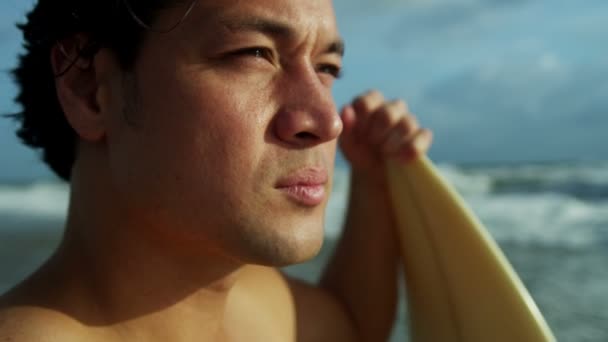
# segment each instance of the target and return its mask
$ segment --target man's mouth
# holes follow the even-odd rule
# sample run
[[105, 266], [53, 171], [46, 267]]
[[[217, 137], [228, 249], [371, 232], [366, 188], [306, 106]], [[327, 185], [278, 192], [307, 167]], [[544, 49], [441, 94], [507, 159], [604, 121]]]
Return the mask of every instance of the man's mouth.
[[287, 177], [283, 178], [277, 183], [276, 188], [281, 191], [298, 204], [312, 207], [320, 204], [326, 199], [326, 185], [328, 181], [328, 176], [327, 171], [323, 168], [312, 167], [301, 169], [290, 174]]

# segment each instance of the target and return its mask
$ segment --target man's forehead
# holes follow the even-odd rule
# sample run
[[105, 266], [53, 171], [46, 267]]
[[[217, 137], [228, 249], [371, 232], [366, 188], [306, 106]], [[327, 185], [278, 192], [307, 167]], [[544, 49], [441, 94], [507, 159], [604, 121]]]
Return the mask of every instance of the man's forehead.
[[[335, 14], [331, 0], [225, 0], [221, 1], [213, 0], [197, 0], [199, 1], [193, 14], [198, 17], [197, 24], [220, 24], [230, 29], [249, 28], [255, 27], [269, 29], [288, 29], [296, 34], [313, 30], [331, 36], [333, 40], [338, 37]], [[276, 25], [267, 25], [271, 23]]]
[[[222, 25], [232, 32], [247, 31], [260, 32], [269, 35], [269, 36], [282, 37], [293, 40], [296, 40], [298, 35], [297, 30], [287, 22], [283, 22], [268, 18], [252, 16], [246, 16], [248, 17], [236, 18], [230, 18], [222, 21]], [[334, 53], [343, 56], [344, 54], [344, 43], [342, 39], [338, 38], [337, 35], [330, 37], [326, 37], [327, 43], [326, 53]]]

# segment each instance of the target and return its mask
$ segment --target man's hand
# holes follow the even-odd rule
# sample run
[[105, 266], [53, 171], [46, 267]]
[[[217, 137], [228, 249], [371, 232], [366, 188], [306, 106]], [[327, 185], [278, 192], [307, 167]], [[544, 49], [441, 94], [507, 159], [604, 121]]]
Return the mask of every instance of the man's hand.
[[[387, 158], [408, 161], [427, 151], [432, 141], [431, 131], [421, 128], [403, 101], [386, 101], [378, 91], [371, 91], [357, 98], [343, 109], [341, 114], [344, 127], [340, 143], [344, 154], [351, 164], [352, 170], [349, 204], [343, 235], [321, 280], [320, 286], [345, 314], [349, 329], [342, 329], [350, 332], [360, 341], [386, 341], [389, 337], [396, 316], [399, 255], [398, 241], [388, 193], [384, 163]], [[333, 325], [338, 326], [344, 320], [337, 320]], [[320, 340], [337, 341], [330, 337]]]
[[394, 158], [404, 161], [412, 160], [415, 156], [426, 153], [432, 143], [432, 134], [429, 130], [420, 128], [415, 116], [410, 113], [406, 103], [401, 100], [387, 101], [379, 91], [370, 91], [358, 97], [350, 104], [344, 107], [341, 113], [344, 127], [340, 142], [340, 145], [345, 156], [350, 162], [354, 173], [370, 177], [375, 180], [380, 180], [384, 179], [383, 162], [386, 158]]

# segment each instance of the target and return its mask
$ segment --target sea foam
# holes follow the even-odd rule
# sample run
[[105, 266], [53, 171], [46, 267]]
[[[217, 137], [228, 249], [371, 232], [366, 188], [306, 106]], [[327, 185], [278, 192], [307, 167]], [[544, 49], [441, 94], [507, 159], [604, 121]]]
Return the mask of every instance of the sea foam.
[[[561, 164], [533, 164], [481, 166], [460, 166], [452, 164], [439, 164], [440, 171], [456, 188], [492, 234], [499, 242], [580, 248], [588, 246], [608, 243], [608, 163], [565, 163]], [[68, 187], [64, 184], [52, 182], [36, 182], [28, 185], [0, 185], [0, 229], [25, 229], [34, 222], [37, 227], [43, 227], [47, 220], [53, 228], [64, 219], [68, 201]], [[337, 238], [342, 230], [350, 182], [349, 168], [340, 166], [335, 169], [334, 185], [326, 213], [326, 236], [331, 239]]]
[[[440, 164], [439, 169], [442, 174], [457, 190], [499, 243], [508, 243], [578, 248], [608, 243], [608, 163], [565, 163], [561, 164], [533, 164], [481, 166], [461, 166], [450, 164]], [[347, 199], [349, 181], [336, 181], [327, 214], [327, 236], [334, 239], [339, 235]], [[338, 170], [337, 178], [348, 179], [346, 170]]]

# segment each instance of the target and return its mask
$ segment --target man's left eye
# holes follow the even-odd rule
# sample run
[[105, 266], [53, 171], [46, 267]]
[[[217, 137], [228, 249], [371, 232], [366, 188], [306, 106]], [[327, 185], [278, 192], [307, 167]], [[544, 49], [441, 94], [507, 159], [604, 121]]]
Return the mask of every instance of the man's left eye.
[[264, 58], [270, 61], [274, 60], [273, 59], [273, 54], [271, 50], [267, 48], [261, 47], [249, 47], [251, 48], [246, 48], [237, 50], [230, 54], [237, 56], [250, 56], [258, 58]]
[[341, 77], [342, 73], [341, 74], [341, 69], [339, 66], [332, 64], [322, 64], [317, 67], [317, 71], [319, 72], [328, 74], [332, 76], [337, 79]]

